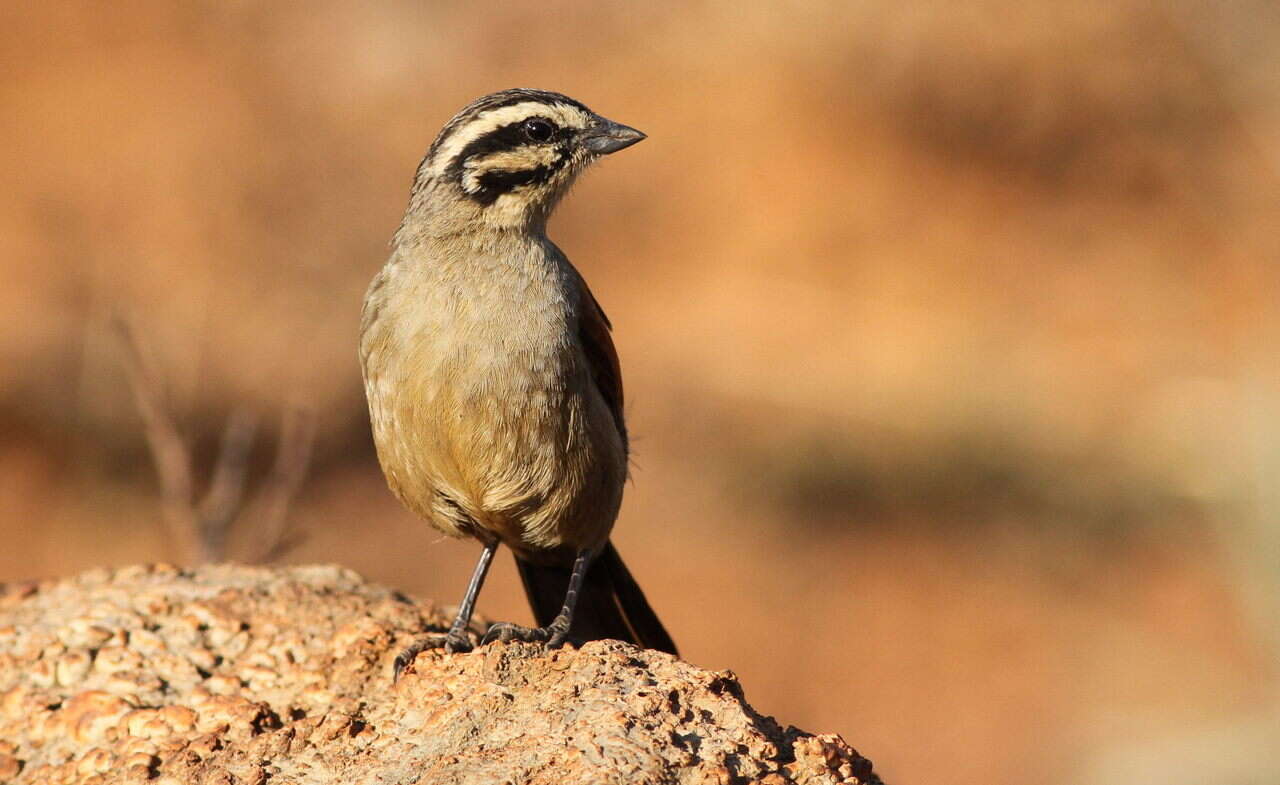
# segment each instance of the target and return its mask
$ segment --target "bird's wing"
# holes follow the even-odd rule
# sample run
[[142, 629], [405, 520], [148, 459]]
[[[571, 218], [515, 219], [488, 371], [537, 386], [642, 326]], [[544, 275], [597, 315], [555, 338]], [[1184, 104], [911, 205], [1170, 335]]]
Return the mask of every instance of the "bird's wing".
[[580, 274], [578, 280], [580, 289], [578, 326], [579, 338], [589, 365], [593, 379], [610, 410], [625, 446], [628, 439], [624, 419], [624, 396], [619, 359], [611, 337], [611, 323]]

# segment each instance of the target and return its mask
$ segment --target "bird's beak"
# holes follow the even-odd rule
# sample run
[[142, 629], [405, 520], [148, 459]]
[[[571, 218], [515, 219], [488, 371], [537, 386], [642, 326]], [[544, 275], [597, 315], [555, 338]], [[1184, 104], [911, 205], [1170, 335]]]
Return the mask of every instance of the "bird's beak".
[[646, 134], [636, 129], [612, 121], [604, 118], [599, 118], [595, 124], [584, 133], [583, 140], [585, 145], [591, 152], [601, 155], [613, 153], [630, 146], [646, 138]]

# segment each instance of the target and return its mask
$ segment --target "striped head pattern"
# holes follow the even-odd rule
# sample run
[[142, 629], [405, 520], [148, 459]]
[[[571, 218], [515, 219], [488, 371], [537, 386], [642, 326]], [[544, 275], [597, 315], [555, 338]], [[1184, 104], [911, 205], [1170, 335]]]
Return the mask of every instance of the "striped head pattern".
[[579, 173], [597, 157], [620, 150], [646, 138], [643, 133], [599, 116], [578, 101], [558, 93], [528, 89], [511, 89], [482, 97], [465, 107], [443, 127], [419, 168], [413, 194], [428, 201], [461, 199], [482, 211], [479, 217], [487, 224], [514, 225], [546, 216]]

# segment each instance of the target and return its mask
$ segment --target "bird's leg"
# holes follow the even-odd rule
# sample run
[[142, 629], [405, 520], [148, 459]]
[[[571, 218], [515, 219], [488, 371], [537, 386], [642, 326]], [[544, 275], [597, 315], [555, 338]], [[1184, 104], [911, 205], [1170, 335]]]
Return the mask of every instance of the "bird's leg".
[[439, 635], [418, 639], [396, 657], [394, 677], [397, 681], [402, 672], [414, 659], [418, 653], [431, 648], [442, 648], [451, 653], [471, 651], [473, 647], [466, 633], [475, 607], [476, 601], [499, 543], [495, 540], [485, 544], [469, 582], [466, 592], [449, 631], [442, 639]]
[[449, 651], [469, 651], [472, 647], [466, 635], [466, 630], [470, 623], [477, 599], [484, 582], [494, 554], [498, 546], [498, 541], [494, 540], [485, 544], [480, 557], [471, 577], [465, 594], [447, 637]]
[[564, 602], [559, 612], [553, 621], [545, 627], [529, 628], [507, 622], [496, 623], [490, 627], [482, 639], [481, 646], [497, 640], [505, 641], [518, 640], [528, 642], [545, 642], [549, 648], [556, 648], [563, 644], [569, 634], [580, 591], [588, 569], [596, 553], [594, 549], [583, 549], [577, 553], [572, 570]]

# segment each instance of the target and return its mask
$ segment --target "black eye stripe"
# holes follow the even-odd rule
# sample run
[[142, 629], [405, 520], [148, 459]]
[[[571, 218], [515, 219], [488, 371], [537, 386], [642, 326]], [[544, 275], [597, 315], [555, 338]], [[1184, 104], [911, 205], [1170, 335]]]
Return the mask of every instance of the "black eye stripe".
[[[468, 196], [481, 204], [490, 205], [500, 196], [522, 186], [545, 182], [570, 160], [570, 146], [563, 142], [555, 148], [558, 155], [554, 161], [527, 169], [496, 169], [479, 174], [476, 178], [478, 188], [468, 192]], [[499, 127], [468, 143], [449, 163], [445, 172], [446, 177], [461, 184], [466, 163], [470, 160], [482, 159], [489, 155], [530, 145], [524, 127], [529, 117]], [[569, 132], [564, 129], [556, 131], [557, 136], [566, 136]]]
[[524, 120], [501, 126], [469, 142], [452, 160], [449, 165], [449, 170], [460, 171], [466, 160], [473, 157], [485, 155], [522, 146], [526, 143], [522, 129]]
[[[528, 118], [496, 128], [468, 143], [450, 162], [446, 169], [447, 175], [455, 177], [460, 175], [467, 159], [486, 156], [494, 153], [526, 146], [530, 143], [524, 127]], [[555, 132], [555, 137], [564, 138], [570, 132], [565, 129], [560, 129]], [[567, 150], [562, 146], [557, 148], [563, 158]]]

